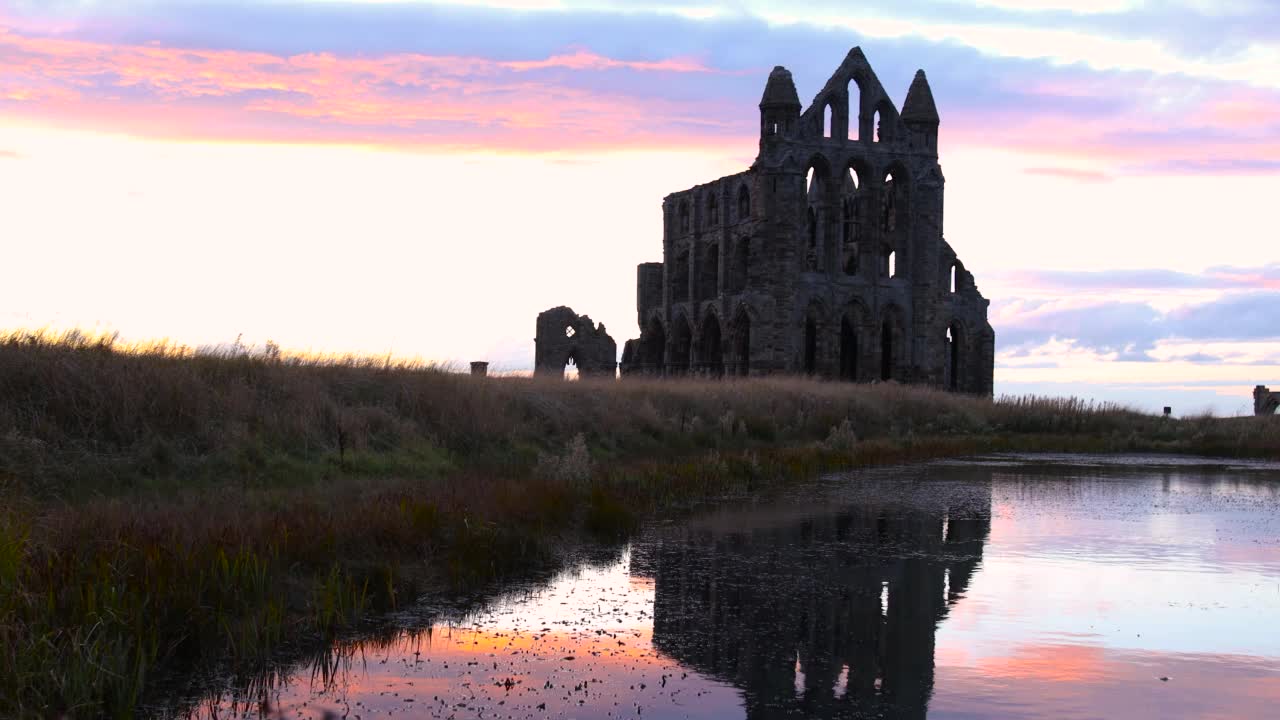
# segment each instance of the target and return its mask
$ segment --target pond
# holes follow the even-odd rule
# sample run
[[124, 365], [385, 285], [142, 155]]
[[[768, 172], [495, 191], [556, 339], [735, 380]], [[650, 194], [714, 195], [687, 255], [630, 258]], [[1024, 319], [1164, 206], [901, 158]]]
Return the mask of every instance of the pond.
[[486, 607], [343, 646], [323, 666], [302, 668], [247, 705], [226, 699], [205, 700], [194, 713], [199, 717], [682, 718], [1067, 718], [1272, 717], [1280, 697], [1280, 465], [1164, 457], [996, 456], [830, 476], [765, 501], [741, 498], [673, 521], [648, 525], [615, 554], [577, 563], [539, 586], [515, 588]]

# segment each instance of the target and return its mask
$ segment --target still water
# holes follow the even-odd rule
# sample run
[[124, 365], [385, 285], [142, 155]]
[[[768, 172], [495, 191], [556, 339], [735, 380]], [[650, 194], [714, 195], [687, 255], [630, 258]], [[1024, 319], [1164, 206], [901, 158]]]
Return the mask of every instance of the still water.
[[228, 700], [206, 700], [196, 713], [204, 717], [257, 716], [265, 711], [280, 717], [601, 718], [1280, 718], [1280, 465], [1158, 457], [1002, 456], [831, 476], [769, 501], [741, 500], [646, 528], [615, 554], [574, 565], [544, 585], [518, 588], [485, 608], [346, 646], [325, 668], [306, 667], [247, 706]]

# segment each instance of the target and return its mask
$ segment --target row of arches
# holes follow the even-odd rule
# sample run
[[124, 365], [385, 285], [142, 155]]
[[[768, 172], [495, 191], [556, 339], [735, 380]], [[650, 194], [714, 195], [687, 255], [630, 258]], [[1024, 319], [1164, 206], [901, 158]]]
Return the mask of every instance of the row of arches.
[[[834, 323], [811, 311], [799, 329], [799, 356], [794, 370], [805, 374], [850, 382], [907, 381], [918, 379], [907, 363], [906, 334], [901, 311], [890, 305], [875, 322], [868, 322], [863, 313], [845, 312]], [[663, 375], [695, 374], [713, 377], [749, 375], [753, 364], [752, 321], [745, 309], [741, 308], [727, 327], [722, 327], [720, 315], [708, 311], [696, 329], [684, 313], [676, 313], [669, 330], [655, 315], [642, 335], [636, 360], [638, 371]], [[941, 375], [937, 379], [944, 388], [955, 391], [966, 389], [965, 376], [969, 362], [966, 355], [970, 350], [963, 324], [954, 319], [945, 329]]]
[[[717, 196], [718, 192], [713, 191], [705, 199], [704, 214], [697, 214], [693, 205], [688, 199], [680, 200], [675, 212], [675, 230], [682, 235], [693, 231], [695, 221], [702, 227], [713, 227], [721, 224], [720, 203]], [[751, 193], [744, 181], [738, 188], [735, 206], [735, 214], [731, 219], [726, 212], [726, 222], [740, 222], [750, 218], [752, 205]]]
[[684, 314], [678, 314], [672, 324], [670, 336], [662, 322], [655, 317], [642, 334], [636, 360], [639, 371], [660, 375], [678, 376], [692, 374], [720, 377], [727, 375], [749, 375], [751, 365], [751, 320], [745, 310], [740, 310], [726, 329], [722, 328], [719, 317], [714, 313], [708, 313], [700, 325], [695, 338], [693, 327]]
[[862, 174], [852, 161], [834, 176], [824, 159], [817, 155], [807, 166], [805, 178], [805, 269], [812, 272], [836, 271], [850, 276], [868, 272], [878, 277], [896, 277], [898, 273], [898, 246], [904, 246], [908, 187], [900, 178], [904, 172], [895, 165], [886, 170], [876, 186], [867, 186], [861, 180]]

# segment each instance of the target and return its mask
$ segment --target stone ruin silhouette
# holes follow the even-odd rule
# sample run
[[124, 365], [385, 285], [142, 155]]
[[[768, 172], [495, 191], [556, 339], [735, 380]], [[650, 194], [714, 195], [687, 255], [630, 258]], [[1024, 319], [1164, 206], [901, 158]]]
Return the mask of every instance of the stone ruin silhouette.
[[[860, 48], [853, 48], [807, 109], [803, 110], [790, 72], [779, 65], [769, 75], [760, 104], [759, 153], [748, 170], [668, 195], [663, 202], [663, 260], [637, 266], [637, 315], [640, 337], [625, 343], [621, 366], [623, 375], [757, 375], [791, 372], [856, 382], [884, 380], [926, 384], [962, 392], [991, 395], [993, 386], [994, 332], [986, 317], [989, 304], [943, 234], [943, 179], [937, 154], [940, 119], [924, 71], [917, 71], [900, 112], [889, 98]], [[536, 373], [561, 374], [572, 346], [579, 368], [611, 372], [611, 363], [585, 349], [596, 345], [563, 337], [566, 325], [576, 327], [566, 307], [539, 315]], [[543, 316], [564, 311], [544, 327]]]
[[1254, 411], [1256, 416], [1267, 416], [1275, 414], [1280, 407], [1280, 393], [1270, 391], [1266, 386], [1259, 385], [1255, 387], [1253, 394], [1254, 400]]
[[537, 319], [535, 343], [535, 375], [562, 376], [567, 365], [572, 364], [576, 366], [580, 377], [616, 377], [617, 359], [616, 343], [607, 333], [603, 324], [595, 325], [589, 316], [576, 314], [571, 308], [560, 306], [540, 313]]

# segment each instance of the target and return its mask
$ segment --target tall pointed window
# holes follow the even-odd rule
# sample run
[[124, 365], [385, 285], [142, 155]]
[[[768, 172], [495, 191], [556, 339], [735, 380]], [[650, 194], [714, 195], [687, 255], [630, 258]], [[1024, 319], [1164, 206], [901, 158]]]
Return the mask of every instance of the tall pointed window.
[[897, 189], [894, 176], [892, 172], [886, 175], [881, 194], [881, 230], [885, 232], [892, 232], [896, 230], [898, 209], [897, 204]]
[[861, 112], [862, 90], [860, 83], [856, 78], [852, 78], [847, 86], [848, 111], [846, 115], [848, 119], [847, 126], [847, 139], [852, 140], [861, 140]]
[[858, 193], [859, 185], [857, 172], [851, 168], [845, 174], [843, 181], [843, 198], [841, 206], [842, 231], [841, 256], [841, 266], [846, 274], [853, 275], [857, 274], [859, 269], [858, 206]]

